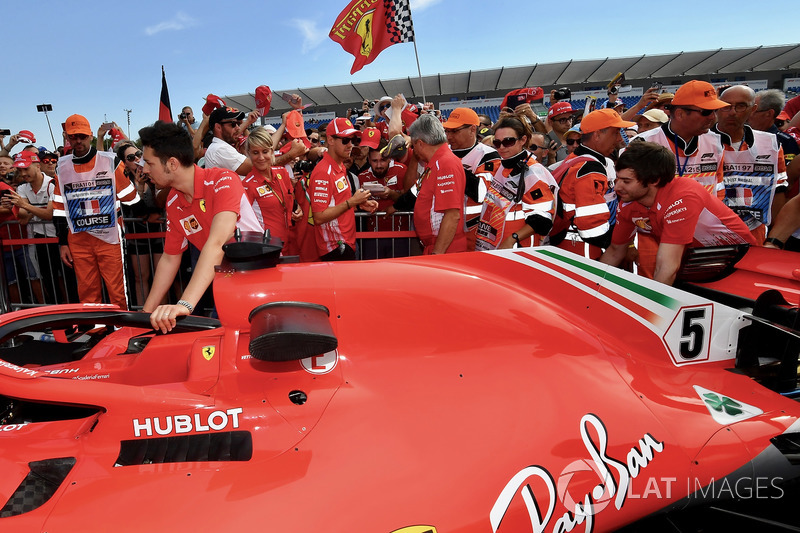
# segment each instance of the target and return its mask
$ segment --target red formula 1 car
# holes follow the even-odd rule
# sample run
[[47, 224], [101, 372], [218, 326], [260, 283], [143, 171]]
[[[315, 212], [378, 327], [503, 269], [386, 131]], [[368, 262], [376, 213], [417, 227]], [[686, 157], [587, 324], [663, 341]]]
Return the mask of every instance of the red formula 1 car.
[[[728, 520], [731, 530], [797, 527], [797, 480], [800, 475], [800, 405], [791, 397], [797, 391], [797, 309], [772, 297], [769, 303], [738, 294], [735, 306], [652, 282], [553, 248], [538, 248], [366, 262], [299, 264], [281, 263], [268, 245], [231, 246], [214, 283], [219, 320], [185, 316], [171, 334], [155, 334], [145, 314], [118, 311], [108, 306], [61, 306], [10, 313], [0, 320], [0, 528], [3, 532], [214, 531], [449, 533], [461, 532], [668, 531], [718, 530]], [[729, 294], [713, 282], [685, 282], [692, 292]], [[785, 295], [798, 288], [798, 281], [779, 276]], [[57, 342], [45, 342], [30, 335], [51, 330]]]

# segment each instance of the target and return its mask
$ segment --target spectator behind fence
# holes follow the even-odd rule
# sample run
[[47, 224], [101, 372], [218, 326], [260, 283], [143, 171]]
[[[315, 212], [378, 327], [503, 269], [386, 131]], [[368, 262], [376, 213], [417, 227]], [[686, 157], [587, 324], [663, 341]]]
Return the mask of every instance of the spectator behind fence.
[[311, 205], [315, 227], [317, 248], [321, 261], [355, 260], [356, 232], [355, 216], [353, 210], [358, 207], [370, 213], [374, 212], [378, 205], [376, 201], [370, 199], [370, 192], [359, 187], [353, 192], [347, 174], [345, 162], [350, 156], [353, 137], [362, 135], [347, 118], [336, 118], [327, 124], [326, 133], [328, 150], [312, 171], [309, 190], [312, 192]]
[[13, 174], [13, 158], [9, 155], [0, 154], [0, 181], [8, 185], [11, 185]]
[[653, 279], [670, 285], [674, 282], [686, 247], [692, 248], [720, 245], [757, 244], [744, 222], [717, 197], [709, 194], [705, 188], [694, 180], [684, 179], [675, 176], [676, 161], [671, 150], [661, 145], [648, 142], [637, 142], [631, 144], [620, 157], [616, 165], [616, 190], [620, 205], [611, 245], [601, 257], [601, 262], [617, 266], [624, 258], [636, 232], [651, 234], [657, 243], [657, 255]]
[[414, 208], [414, 223], [417, 234], [424, 245], [424, 255], [462, 252], [467, 251], [467, 240], [464, 228], [464, 194], [466, 182], [465, 172], [461, 161], [450, 149], [447, 144], [447, 137], [441, 122], [432, 114], [423, 114], [408, 127], [413, 149], [417, 159], [426, 165], [416, 184], [417, 198]]
[[130, 265], [133, 279], [133, 303], [137, 306], [143, 305], [149, 293], [151, 277], [163, 253], [163, 239], [137, 238], [137, 234], [157, 233], [162, 231], [163, 207], [167, 191], [157, 192], [154, 185], [144, 174], [141, 164], [142, 151], [130, 141], [122, 141], [115, 152], [125, 167], [125, 174], [136, 189], [141, 201], [129, 206], [122, 205], [123, 216], [128, 219], [125, 223], [126, 237], [125, 241], [126, 255]]
[[[262, 229], [248, 200], [240, 179], [233, 171], [218, 168], [202, 169], [194, 164], [194, 152], [191, 139], [177, 124], [160, 122], [138, 131], [143, 145], [144, 171], [160, 189], [171, 188], [166, 204], [167, 230], [163, 255], [157, 267], [151, 289], [143, 310], [151, 313], [151, 323], [154, 329], [167, 333], [175, 326], [177, 316], [190, 314], [214, 278], [214, 267], [221, 262], [223, 255], [222, 245], [231, 239], [236, 229], [260, 233]], [[165, 297], [180, 267], [182, 253], [187, 249], [189, 241], [201, 251], [188, 285], [176, 305], [160, 304]]]
[[219, 107], [210, 114], [208, 125], [209, 130], [213, 135], [213, 139], [205, 153], [205, 168], [219, 168], [231, 170], [243, 178], [251, 171], [252, 163], [248, 158], [237, 151], [235, 147], [238, 135], [239, 126], [245, 117], [245, 113], [230, 107]]
[[763, 244], [768, 227], [771, 223], [774, 203], [782, 206], [785, 202], [785, 191], [788, 187], [783, 153], [774, 134], [753, 130], [746, 122], [755, 108], [755, 92], [749, 87], [742, 85], [734, 85], [723, 92], [719, 98], [731, 105], [717, 110], [717, 123], [712, 130], [720, 135], [725, 151], [723, 165], [723, 173], [726, 192], [724, 201], [749, 227], [757, 243]]
[[516, 246], [531, 246], [539, 245], [543, 237], [547, 235], [552, 227], [555, 210], [554, 194], [558, 187], [549, 171], [526, 149], [532, 134], [530, 126], [521, 119], [506, 116], [496, 123], [494, 145], [503, 160], [494, 173], [485, 197], [478, 227], [476, 249], [481, 250], [504, 249]]
[[54, 212], [61, 250], [61, 259], [68, 267], [73, 268], [78, 281], [79, 300], [84, 303], [102, 303], [102, 280], [105, 284], [110, 301], [123, 309], [128, 309], [119, 216], [116, 202], [131, 205], [139, 200], [135, 187], [125, 175], [123, 165], [111, 154], [97, 150], [92, 145], [92, 131], [86, 117], [75, 114], [65, 120], [65, 131], [72, 148], [72, 154], [61, 158], [58, 165], [55, 192], [53, 198]]
[[[9, 200], [15, 207], [14, 211], [20, 223], [27, 226], [27, 236], [40, 239], [57, 237], [53, 221], [53, 205], [52, 200], [55, 189], [55, 181], [41, 171], [41, 165], [36, 154], [23, 151], [18, 155], [14, 165], [17, 172], [24, 181], [16, 192], [8, 195]], [[41, 275], [42, 293], [38, 287], [39, 279], [34, 284], [34, 294], [43, 296], [42, 302], [51, 304], [66, 303], [59, 281], [60, 263], [58, 247], [57, 243], [38, 243], [32, 247], [36, 253], [30, 254], [32, 262]]]
[[565, 145], [565, 136], [567, 131], [572, 127], [575, 113], [569, 101], [561, 101], [553, 104], [549, 107], [546, 123], [549, 137], [558, 144], [556, 151], [556, 161], [560, 161], [566, 158], [568, 154]]
[[[4, 264], [11, 300], [17, 302], [27, 301], [42, 302], [43, 298], [40, 276], [33, 246], [22, 244], [4, 246]], [[12, 187], [4, 185], [0, 192], [2, 212], [4, 216], [0, 220], [2, 227], [0, 231], [0, 238], [4, 241], [11, 239], [23, 239], [29, 237], [26, 224], [30, 217], [29, 211], [21, 211], [14, 205], [23, 201]], [[24, 151], [17, 154], [14, 164], [17, 176], [28, 175], [28, 168], [33, 164], [38, 165], [38, 155], [31, 152]]]

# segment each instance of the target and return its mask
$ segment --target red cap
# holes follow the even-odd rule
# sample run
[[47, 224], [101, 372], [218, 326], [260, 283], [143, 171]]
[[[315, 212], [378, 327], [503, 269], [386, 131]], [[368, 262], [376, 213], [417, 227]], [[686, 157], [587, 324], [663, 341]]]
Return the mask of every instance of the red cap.
[[349, 137], [360, 133], [359, 130], [355, 129], [349, 119], [338, 117], [329, 122], [326, 128], [326, 136], [331, 137], [335, 136], [342, 137]]
[[202, 109], [203, 114], [209, 115], [216, 109], [220, 107], [224, 107], [226, 105], [224, 100], [213, 94], [209, 94], [206, 98], [206, 102]]
[[260, 85], [262, 86], [257, 87], [255, 93], [255, 100], [256, 108], [263, 117], [268, 112], [271, 106], [272, 97], [272, 93], [269, 87], [265, 85]]
[[18, 133], [19, 137], [26, 140], [30, 143], [35, 143], [36, 141], [35, 137], [34, 137], [33, 133], [28, 130], [22, 130]]
[[14, 168], [28, 168], [32, 163], [36, 163], [40, 162], [38, 155], [35, 153], [30, 151], [24, 150], [16, 155], [13, 165]]
[[500, 106], [500, 109], [512, 105], [516, 106], [523, 103], [529, 103], [543, 98], [544, 94], [542, 87], [530, 87], [528, 88], [523, 88], [510, 91], [504, 98]]
[[570, 103], [571, 102], [561, 101], [550, 106], [548, 113], [548, 118], [567, 113], [573, 113], [574, 111]]
[[381, 137], [380, 131], [377, 128], [371, 127], [367, 128], [361, 132], [361, 146], [365, 146], [373, 149], [377, 149], [380, 143]]
[[581, 133], [591, 133], [602, 129], [614, 127], [619, 128], [625, 128], [637, 125], [634, 122], [624, 121], [614, 109], [606, 108], [594, 111], [586, 115], [579, 124]]
[[90, 125], [87, 119], [83, 115], [74, 114], [67, 118], [64, 125], [67, 135], [76, 135], [81, 134], [89, 136], [93, 135]]
[[699, 80], [692, 80], [687, 82], [677, 89], [671, 103], [672, 106], [694, 106], [703, 109], [714, 110], [729, 106], [729, 103], [719, 100], [715, 89], [713, 85], [707, 82]]

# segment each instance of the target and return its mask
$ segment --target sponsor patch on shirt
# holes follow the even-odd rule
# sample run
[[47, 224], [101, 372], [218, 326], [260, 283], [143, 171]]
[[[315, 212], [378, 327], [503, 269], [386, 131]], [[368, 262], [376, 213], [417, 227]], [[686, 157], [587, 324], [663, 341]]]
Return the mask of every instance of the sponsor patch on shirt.
[[202, 231], [202, 228], [199, 222], [194, 215], [190, 215], [180, 221], [186, 235], [190, 235]]
[[345, 191], [348, 186], [347, 178], [348, 177], [344, 176], [336, 180], [335, 185], [338, 192], [340, 192]]

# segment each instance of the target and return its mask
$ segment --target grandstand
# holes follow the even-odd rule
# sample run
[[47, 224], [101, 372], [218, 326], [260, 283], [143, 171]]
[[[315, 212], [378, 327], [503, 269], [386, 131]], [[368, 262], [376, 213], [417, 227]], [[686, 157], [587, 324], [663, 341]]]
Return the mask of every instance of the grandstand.
[[[582, 109], [587, 95], [597, 96], [599, 107], [606, 100], [605, 87], [617, 73], [624, 72], [630, 91], [619, 95], [627, 106], [633, 105], [641, 94], [656, 81], [661, 82], [664, 90], [673, 92], [676, 87], [691, 79], [703, 79], [715, 85], [746, 83], [755, 89], [777, 88], [792, 93], [800, 93], [800, 44], [723, 49], [588, 60], [574, 60], [552, 63], [537, 63], [532, 65], [423, 76], [425, 94], [445, 116], [456, 107], [467, 106], [496, 119], [503, 96], [511, 90], [523, 87], [539, 86], [545, 90], [545, 100], [537, 111], [542, 114], [549, 103], [549, 90], [565, 86], [571, 89], [573, 107]], [[314, 104], [304, 115], [307, 121], [306, 127], [317, 127], [328, 122], [333, 115], [344, 116], [350, 108], [360, 107], [363, 100], [374, 100], [386, 95], [404, 94], [411, 103], [421, 101], [423, 93], [419, 78], [403, 78], [329, 86], [275, 90], [276, 95], [284, 92], [301, 94], [305, 103]], [[255, 109], [254, 93], [223, 96], [228, 103], [246, 111]], [[280, 115], [291, 107], [281, 99], [274, 98], [269, 116], [264, 118], [263, 123], [280, 123]]]

